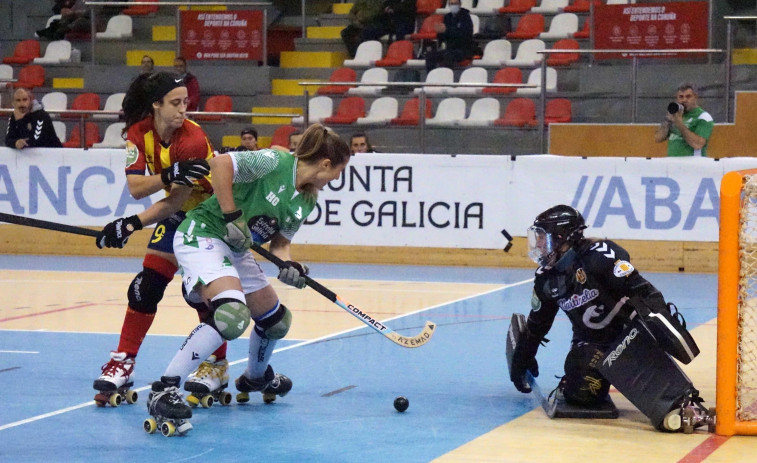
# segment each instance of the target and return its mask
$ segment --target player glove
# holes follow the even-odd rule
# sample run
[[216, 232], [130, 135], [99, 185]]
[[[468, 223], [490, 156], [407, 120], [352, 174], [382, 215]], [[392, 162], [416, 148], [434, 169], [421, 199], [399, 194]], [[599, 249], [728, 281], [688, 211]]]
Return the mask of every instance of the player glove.
[[513, 351], [513, 357], [510, 372], [510, 378], [517, 390], [523, 393], [531, 393], [531, 388], [525, 377], [526, 372], [530, 371], [533, 377], [538, 377], [539, 374], [538, 363], [535, 356], [540, 343], [539, 339], [528, 333], [524, 333], [523, 337]]
[[195, 159], [197, 160], [181, 161], [175, 162], [168, 169], [164, 169], [161, 173], [161, 179], [166, 186], [172, 183], [191, 187], [194, 180], [199, 180], [210, 173], [210, 168], [208, 162], [204, 159]]
[[137, 215], [120, 218], [108, 224], [100, 231], [96, 237], [96, 246], [101, 249], [104, 247], [113, 248], [123, 248], [126, 244], [130, 236], [134, 231], [141, 230], [143, 226], [141, 221]]
[[284, 267], [280, 269], [278, 277], [279, 280], [288, 285], [301, 289], [306, 286], [306, 280], [305, 275], [308, 275], [309, 271], [308, 265], [303, 265], [295, 261], [286, 261]]
[[234, 252], [240, 253], [249, 249], [251, 245], [251, 234], [243, 217], [242, 211], [238, 209], [234, 211], [223, 215], [226, 226], [226, 233], [224, 237], [224, 240]]

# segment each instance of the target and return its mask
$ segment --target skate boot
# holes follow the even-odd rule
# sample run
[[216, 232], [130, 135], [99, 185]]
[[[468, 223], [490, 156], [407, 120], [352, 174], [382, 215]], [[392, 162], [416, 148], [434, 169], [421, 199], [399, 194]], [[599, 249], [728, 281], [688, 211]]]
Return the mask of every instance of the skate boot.
[[269, 364], [262, 378], [250, 379], [244, 374], [235, 380], [236, 389], [241, 392], [236, 397], [237, 402], [246, 404], [249, 400], [249, 392], [262, 392], [264, 403], [270, 403], [276, 400], [276, 396], [283, 397], [292, 389], [292, 380], [283, 374], [275, 373]]
[[152, 384], [147, 403], [148, 413], [152, 416], [143, 422], [144, 431], [152, 435], [158, 428], [164, 436], [183, 435], [193, 428], [188, 419], [192, 417], [192, 409], [183, 402], [181, 393], [177, 387], [180, 381], [180, 377], [161, 377], [161, 381], [156, 381]]
[[692, 388], [686, 395], [679, 406], [667, 413], [663, 421], [662, 426], [665, 430], [672, 432], [682, 432], [685, 434], [689, 434], [693, 433], [695, 428], [701, 427], [706, 425], [710, 433], [715, 432], [716, 418], [715, 407], [706, 408], [703, 404], [704, 400], [699, 395], [698, 390]]
[[231, 393], [223, 391], [228, 385], [229, 377], [227, 372], [228, 368], [228, 361], [224, 359], [217, 362], [215, 356], [211, 355], [207, 360], [201, 363], [196, 371], [189, 376], [184, 385], [184, 389], [190, 393], [186, 399], [189, 404], [193, 406], [201, 404], [203, 408], [210, 408], [216, 400], [223, 405], [229, 405], [231, 402]]
[[118, 407], [124, 399], [127, 403], [132, 404], [137, 401], [138, 395], [136, 391], [130, 389], [134, 383], [134, 371], [135, 361], [133, 357], [129, 357], [126, 353], [118, 352], [111, 352], [111, 357], [110, 361], [102, 366], [102, 374], [93, 384], [93, 389], [100, 391], [95, 395], [94, 399], [98, 407], [105, 407], [107, 403], [114, 407]]

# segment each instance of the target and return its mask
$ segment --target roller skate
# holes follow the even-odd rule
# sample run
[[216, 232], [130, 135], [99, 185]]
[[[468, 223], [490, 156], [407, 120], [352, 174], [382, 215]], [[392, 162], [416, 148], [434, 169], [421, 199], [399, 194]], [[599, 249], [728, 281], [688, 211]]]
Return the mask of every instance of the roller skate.
[[663, 429], [672, 432], [682, 432], [685, 434], [689, 434], [693, 433], [695, 429], [706, 425], [708, 432], [715, 432], [716, 418], [715, 407], [706, 408], [702, 403], [705, 401], [699, 396], [698, 390], [692, 388], [686, 395], [679, 406], [667, 413], [662, 424]]
[[262, 392], [264, 403], [271, 403], [276, 400], [276, 396], [283, 397], [292, 389], [292, 380], [283, 374], [275, 373], [269, 364], [262, 378], [250, 379], [244, 374], [235, 380], [236, 387], [239, 392], [236, 397], [237, 403], [247, 403], [249, 400], [249, 392]]
[[180, 381], [179, 377], [161, 377], [160, 381], [153, 382], [148, 398], [147, 405], [148, 413], [152, 416], [143, 422], [143, 429], [149, 434], [154, 433], [158, 428], [164, 436], [169, 437], [175, 435], [184, 435], [193, 428], [188, 419], [192, 417], [192, 409], [183, 402], [181, 393], [177, 387]]
[[189, 376], [184, 385], [184, 389], [190, 393], [185, 400], [192, 406], [200, 405], [204, 408], [209, 408], [217, 401], [224, 405], [230, 405], [232, 397], [230, 393], [223, 390], [228, 386], [229, 377], [227, 373], [228, 367], [228, 361], [225, 359], [217, 362], [215, 356], [211, 355], [207, 360], [201, 363], [196, 371]]
[[104, 407], [108, 404], [114, 407], [118, 407], [124, 400], [131, 405], [137, 401], [138, 395], [136, 391], [130, 389], [134, 383], [133, 381], [135, 361], [133, 357], [129, 357], [126, 353], [118, 352], [111, 352], [111, 357], [110, 361], [102, 366], [102, 374], [93, 384], [93, 389], [100, 391], [94, 397], [95, 402], [98, 407]]

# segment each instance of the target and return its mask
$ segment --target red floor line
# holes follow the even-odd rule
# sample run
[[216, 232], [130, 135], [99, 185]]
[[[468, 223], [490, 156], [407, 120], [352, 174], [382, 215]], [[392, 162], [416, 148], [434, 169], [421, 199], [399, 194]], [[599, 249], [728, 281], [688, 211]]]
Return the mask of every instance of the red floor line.
[[79, 305], [41, 312], [30, 314], [0, 319], [0, 323], [15, 320], [34, 317], [52, 313], [78, 309], [80, 308], [89, 307], [97, 305], [93, 303], [87, 303], [85, 304]]
[[680, 460], [677, 463], [701, 463], [730, 438], [727, 436], [712, 435], [696, 447]]

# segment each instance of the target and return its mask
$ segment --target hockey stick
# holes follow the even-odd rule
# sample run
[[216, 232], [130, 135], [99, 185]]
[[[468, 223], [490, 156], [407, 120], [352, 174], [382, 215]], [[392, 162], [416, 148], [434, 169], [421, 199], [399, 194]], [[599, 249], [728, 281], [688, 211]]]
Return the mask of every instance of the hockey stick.
[[96, 237], [99, 232], [91, 229], [75, 226], [68, 225], [36, 219], [4, 213], [0, 213], [0, 222], [4, 222], [14, 224], [68, 233], [86, 236]]
[[526, 380], [530, 386], [534, 398], [544, 410], [548, 417], [552, 418], [555, 413], [556, 404], [554, 401], [550, 401], [548, 397], [544, 395], [540, 388], [538, 383], [529, 370], [527, 370], [525, 376]]
[[[335, 293], [305, 274], [304, 276], [307, 285], [317, 292], [360, 320], [362, 322], [393, 342], [403, 347], [410, 348], [414, 348], [422, 346], [430, 339], [434, 332], [435, 326], [433, 322], [427, 321], [422, 331], [415, 336], [405, 337], [395, 332], [391, 329], [357, 307], [341, 298]], [[253, 243], [252, 249], [281, 269], [286, 266], [285, 262], [257, 244]]]

